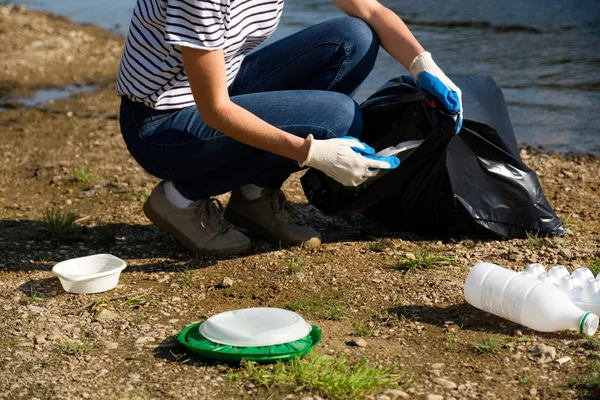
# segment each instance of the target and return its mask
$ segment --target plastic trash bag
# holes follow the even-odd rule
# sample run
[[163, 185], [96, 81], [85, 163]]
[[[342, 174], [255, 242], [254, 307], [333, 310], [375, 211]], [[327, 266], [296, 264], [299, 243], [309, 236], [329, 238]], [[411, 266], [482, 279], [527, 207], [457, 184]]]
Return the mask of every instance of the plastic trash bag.
[[362, 214], [373, 217], [397, 229], [432, 234], [489, 232], [506, 238], [525, 237], [527, 232], [564, 236], [565, 230], [544, 195], [535, 173], [524, 164], [521, 158], [502, 92], [490, 76], [452, 76], [451, 79], [462, 89], [465, 120], [461, 131], [455, 136], [455, 122], [440, 109], [434, 97], [418, 88], [412, 77], [399, 77], [388, 82], [361, 105], [364, 124], [362, 140], [379, 151], [386, 149], [386, 154], [397, 150], [402, 164], [392, 171], [383, 171], [357, 188], [345, 187], [317, 170], [311, 169], [300, 179], [309, 202], [327, 214]]

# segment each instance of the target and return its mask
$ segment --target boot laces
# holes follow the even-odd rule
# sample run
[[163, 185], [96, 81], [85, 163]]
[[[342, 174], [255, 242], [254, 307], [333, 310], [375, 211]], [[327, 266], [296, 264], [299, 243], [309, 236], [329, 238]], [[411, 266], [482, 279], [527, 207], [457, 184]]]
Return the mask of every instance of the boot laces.
[[209, 199], [203, 199], [196, 202], [192, 205], [196, 214], [199, 218], [201, 226], [209, 233], [211, 233], [213, 237], [223, 234], [229, 230], [231, 226], [225, 219], [223, 216], [223, 204], [217, 199], [211, 198]]
[[296, 222], [300, 221], [303, 216], [301, 212], [288, 201], [283, 191], [276, 189], [272, 189], [274, 193], [271, 194], [272, 198], [272, 205], [275, 212], [275, 218], [285, 221]]

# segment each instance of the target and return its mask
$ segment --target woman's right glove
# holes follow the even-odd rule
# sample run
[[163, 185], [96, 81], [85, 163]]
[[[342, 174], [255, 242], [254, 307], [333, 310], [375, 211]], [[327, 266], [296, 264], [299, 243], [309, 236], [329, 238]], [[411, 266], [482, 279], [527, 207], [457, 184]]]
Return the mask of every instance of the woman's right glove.
[[375, 155], [375, 150], [364, 143], [353, 137], [346, 136], [339, 138], [319, 140], [316, 139], [310, 134], [307, 139], [311, 141], [307, 159], [299, 165], [302, 167], [306, 166], [318, 169], [345, 186], [358, 186], [369, 178], [378, 174], [380, 169], [394, 169], [400, 164], [400, 160], [396, 157], [390, 156], [381, 157]]

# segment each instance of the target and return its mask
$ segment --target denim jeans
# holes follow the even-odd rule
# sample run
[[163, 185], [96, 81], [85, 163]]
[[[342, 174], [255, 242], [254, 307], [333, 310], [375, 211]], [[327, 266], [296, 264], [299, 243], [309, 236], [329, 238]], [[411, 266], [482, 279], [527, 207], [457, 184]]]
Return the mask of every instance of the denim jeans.
[[[359, 18], [342, 17], [313, 26], [257, 50], [247, 55], [234, 82], [229, 89], [230, 99], [235, 103], [269, 123], [289, 133], [303, 137], [311, 134], [318, 140], [348, 135], [359, 137], [362, 130], [361, 110], [350, 95], [364, 80], [372, 70], [379, 48], [378, 38], [371, 28]], [[121, 130], [129, 151], [139, 164], [149, 173], [159, 178], [172, 181], [180, 193], [191, 200], [195, 200], [221, 194], [243, 185], [252, 183], [265, 187], [279, 187], [292, 173], [301, 169], [296, 161], [240, 143], [206, 125], [195, 106], [174, 110], [156, 110], [122, 96], [120, 114]]]

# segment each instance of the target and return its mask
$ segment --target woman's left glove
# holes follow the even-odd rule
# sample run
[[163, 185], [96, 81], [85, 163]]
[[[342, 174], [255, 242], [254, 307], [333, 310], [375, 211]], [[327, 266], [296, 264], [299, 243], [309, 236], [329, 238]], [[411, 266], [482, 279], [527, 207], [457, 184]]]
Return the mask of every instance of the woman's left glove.
[[426, 51], [416, 56], [409, 67], [409, 71], [413, 77], [417, 80], [419, 87], [435, 96], [449, 113], [454, 116], [457, 125], [456, 134], [461, 130], [463, 120], [462, 91], [453, 83], [435, 63], [430, 53]]

